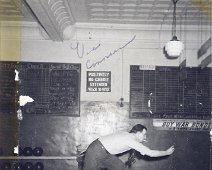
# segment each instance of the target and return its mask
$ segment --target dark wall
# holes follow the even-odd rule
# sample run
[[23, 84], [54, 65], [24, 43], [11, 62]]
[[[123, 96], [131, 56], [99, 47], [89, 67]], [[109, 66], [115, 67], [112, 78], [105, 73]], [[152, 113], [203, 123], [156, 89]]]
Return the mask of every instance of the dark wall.
[[[210, 141], [209, 132], [199, 131], [188, 131], [158, 130], [153, 127], [152, 119], [129, 119], [129, 103], [124, 103], [124, 107], [120, 107], [120, 103], [112, 102], [102, 102], [98, 101], [94, 102], [90, 101], [80, 101], [80, 117], [62, 116], [28, 113], [30, 114], [23, 114], [23, 120], [17, 121], [17, 114], [5, 114], [11, 110], [9, 109], [0, 114], [0, 147], [3, 150], [2, 155], [13, 155], [13, 147], [18, 145], [19, 143], [22, 148], [29, 147], [33, 148], [38, 146], [43, 148], [43, 156], [69, 156], [77, 154], [78, 151], [86, 148], [92, 141], [102, 135], [122, 130], [128, 130], [137, 123], [141, 123], [147, 126], [148, 130], [148, 142], [144, 144], [150, 147], [149, 148], [162, 150], [166, 149], [172, 145], [175, 145], [175, 151], [172, 156], [154, 159], [138, 155], [138, 161], [133, 165], [136, 169], [149, 170], [164, 170], [162, 169], [171, 170], [192, 170], [208, 170], [210, 163]], [[77, 162], [70, 160], [45, 160], [45, 169], [54, 170], [58, 169], [62, 170], [69, 169], [77, 169]], [[209, 89], [212, 89], [212, 83], [210, 83]], [[201, 107], [200, 114], [204, 113]], [[6, 95], [2, 91], [1, 95]], [[210, 101], [207, 105], [211, 105]], [[13, 103], [11, 107], [15, 107]], [[212, 80], [211, 75], [209, 80]], [[16, 108], [12, 108], [12, 111]]]
[[0, 156], [9, 156], [13, 155], [13, 148], [17, 146], [18, 144], [18, 126], [19, 128], [17, 117], [16, 115], [10, 115], [0, 114]]
[[[149, 170], [159, 169], [174, 170], [172, 169], [181, 170], [208, 170], [210, 163], [210, 139], [208, 131], [183, 131], [161, 130], [156, 129], [153, 125], [152, 119], [129, 119], [129, 104], [124, 102], [124, 107], [120, 107], [118, 103], [114, 102], [81, 102], [81, 118], [71, 117], [54, 117], [32, 116], [25, 116], [21, 124], [20, 135], [21, 147], [30, 146], [32, 147], [39, 146], [43, 147], [44, 155], [53, 156], [69, 156], [77, 153], [77, 148], [85, 149], [90, 142], [102, 135], [122, 130], [128, 130], [137, 123], [144, 124], [148, 129], [147, 138], [149, 139], [144, 144], [152, 149], [164, 150], [173, 145], [175, 146], [175, 150], [174, 154], [168, 157], [157, 158], [153, 159], [148, 157], [143, 157], [138, 154], [138, 161], [133, 165], [136, 169]], [[69, 166], [76, 166], [77, 163], [63, 160], [60, 164], [55, 163], [52, 167], [53, 169], [57, 169], [59, 165], [61, 170]], [[51, 167], [52, 162], [46, 161], [44, 166]]]
[[153, 169], [151, 170], [158, 169], [174, 170], [173, 169], [179, 170], [183, 169], [184, 170], [208, 170], [210, 166], [210, 140], [208, 131], [202, 132], [204, 131], [182, 131], [162, 130], [158, 130], [152, 127], [152, 120], [148, 119], [142, 120], [132, 120], [131, 124], [142, 123], [146, 125], [148, 129], [147, 134], [147, 138], [148, 142], [143, 144], [148, 146], [152, 149], [164, 150], [173, 145], [175, 146], [175, 151], [172, 155], [168, 157], [154, 158], [144, 157], [138, 154], [138, 161], [133, 165], [138, 169], [146, 170]]

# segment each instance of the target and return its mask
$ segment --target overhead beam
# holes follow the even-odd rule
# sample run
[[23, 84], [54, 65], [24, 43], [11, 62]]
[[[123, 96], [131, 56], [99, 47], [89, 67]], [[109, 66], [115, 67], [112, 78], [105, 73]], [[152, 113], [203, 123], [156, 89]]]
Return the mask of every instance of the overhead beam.
[[52, 41], [63, 41], [64, 39], [63, 33], [65, 29], [66, 28], [74, 24], [73, 18], [70, 16], [70, 12], [63, 0], [25, 0], [26, 3], [32, 11], [37, 19], [37, 20], [39, 23], [44, 29]]

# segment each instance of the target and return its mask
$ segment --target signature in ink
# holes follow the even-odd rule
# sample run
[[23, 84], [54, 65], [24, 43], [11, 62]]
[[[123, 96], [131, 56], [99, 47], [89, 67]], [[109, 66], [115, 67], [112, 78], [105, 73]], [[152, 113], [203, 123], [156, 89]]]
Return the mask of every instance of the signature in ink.
[[[84, 44], [82, 43], [77, 42], [75, 46], [74, 47], [71, 43], [70, 46], [70, 47], [72, 50], [76, 50], [77, 55], [79, 58], [83, 58], [84, 57], [85, 49]], [[99, 48], [101, 46], [100, 42], [98, 45], [92, 48], [92, 49], [87, 52], [86, 51], [86, 55], [88, 55]]]
[[79, 58], [83, 58], [84, 54], [84, 44], [83, 43], [81, 44], [78, 42], [77, 42], [75, 47], [72, 46], [72, 44], [70, 44], [70, 48], [73, 50], [76, 50], [77, 54], [77, 55]]
[[88, 55], [92, 52], [98, 49], [101, 45], [102, 44], [98, 44], [98, 45], [92, 48], [91, 50], [86, 53]]
[[119, 51], [124, 48], [135, 40], [136, 36], [135, 34], [132, 38], [133, 39], [130, 39], [127, 43], [111, 52], [108, 52], [110, 53], [101, 58], [101, 60], [91, 63], [91, 60], [87, 60], [86, 63], [87, 70], [88, 69], [89, 69], [93, 67], [95, 67], [103, 62], [107, 59], [109, 58]]

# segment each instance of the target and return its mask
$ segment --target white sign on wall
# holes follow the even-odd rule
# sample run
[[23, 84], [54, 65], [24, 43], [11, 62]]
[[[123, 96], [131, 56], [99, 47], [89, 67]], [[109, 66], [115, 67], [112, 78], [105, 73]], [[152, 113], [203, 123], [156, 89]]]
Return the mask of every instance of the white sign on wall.
[[87, 71], [87, 86], [86, 91], [89, 92], [111, 92], [111, 72], [109, 71]]
[[154, 119], [153, 122], [153, 126], [159, 130], [182, 130], [201, 131], [210, 130], [211, 124], [211, 120], [200, 120], [182, 119]]

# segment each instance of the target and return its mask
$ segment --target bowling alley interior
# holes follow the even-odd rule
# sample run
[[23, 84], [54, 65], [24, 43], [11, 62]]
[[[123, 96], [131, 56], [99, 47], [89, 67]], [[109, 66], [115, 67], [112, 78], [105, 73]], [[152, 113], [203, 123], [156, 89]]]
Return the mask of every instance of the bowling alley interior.
[[[142, 144], [154, 150], [164, 150], [173, 144], [175, 149], [172, 155], [153, 158], [134, 151], [134, 158], [129, 169], [144, 170], [212, 170], [211, 144], [212, 140], [211, 122], [212, 94], [212, 50], [211, 46], [212, 24], [212, 0], [44, 0], [0, 0], [0, 170], [84, 170], [84, 161], [86, 150], [92, 142], [102, 136], [125, 131], [129, 132], [134, 125], [141, 124], [147, 128], [146, 139]], [[115, 155], [125, 164], [133, 153], [129, 151]], [[100, 170], [110, 170], [108, 167]]]

